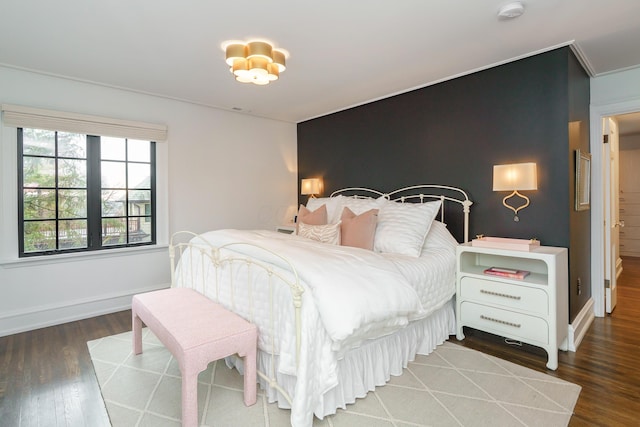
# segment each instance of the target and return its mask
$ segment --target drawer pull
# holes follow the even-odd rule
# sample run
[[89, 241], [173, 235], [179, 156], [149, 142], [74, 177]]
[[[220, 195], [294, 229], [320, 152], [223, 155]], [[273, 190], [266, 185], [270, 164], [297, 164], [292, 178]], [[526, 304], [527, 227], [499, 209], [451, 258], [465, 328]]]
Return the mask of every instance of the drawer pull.
[[481, 289], [480, 291], [481, 293], [490, 295], [503, 297], [516, 300], [520, 300], [522, 298], [519, 296], [515, 296], [507, 294]]
[[483, 315], [480, 316], [481, 319], [490, 321], [506, 325], [511, 326], [516, 328], [520, 328], [522, 324], [518, 324], [506, 321], [493, 318]]

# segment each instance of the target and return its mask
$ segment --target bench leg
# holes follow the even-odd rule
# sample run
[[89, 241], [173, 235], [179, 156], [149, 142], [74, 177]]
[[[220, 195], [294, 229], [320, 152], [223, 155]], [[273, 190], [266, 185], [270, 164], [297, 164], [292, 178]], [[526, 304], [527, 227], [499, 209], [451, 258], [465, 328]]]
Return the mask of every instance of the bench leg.
[[198, 402], [197, 391], [198, 383], [197, 385], [198, 372], [191, 372], [185, 367], [181, 368], [182, 380], [182, 427], [198, 427]]
[[134, 309], [132, 312], [132, 328], [133, 344], [134, 354], [138, 354], [142, 353], [142, 335], [141, 337], [142, 322], [140, 318], [139, 318], [136, 313]]
[[255, 342], [254, 342], [244, 356], [244, 403], [247, 407], [255, 404], [257, 400], [257, 376], [256, 372], [257, 366], [257, 351]]

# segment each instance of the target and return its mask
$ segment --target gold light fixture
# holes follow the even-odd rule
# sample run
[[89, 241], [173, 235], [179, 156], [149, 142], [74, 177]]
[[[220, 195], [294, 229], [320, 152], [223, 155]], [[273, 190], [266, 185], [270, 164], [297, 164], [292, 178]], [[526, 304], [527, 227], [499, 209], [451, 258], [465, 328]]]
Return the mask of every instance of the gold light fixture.
[[[529, 198], [519, 193], [518, 190], [537, 190], [537, 174], [536, 163], [522, 163], [518, 164], [494, 165], [493, 176], [493, 191], [513, 191], [503, 199], [503, 205], [514, 212], [514, 221], [519, 222], [518, 211], [527, 207], [530, 203]], [[515, 196], [521, 197], [526, 202], [521, 206], [516, 208], [507, 204], [507, 200]]]
[[322, 180], [318, 178], [310, 178], [306, 179], [301, 179], [301, 195], [309, 195], [310, 198], [314, 198], [318, 194], [322, 193]]
[[286, 70], [286, 62], [287, 52], [281, 49], [274, 49], [270, 43], [263, 41], [253, 41], [247, 42], [233, 41], [223, 42], [223, 49], [225, 52], [226, 62], [237, 81], [244, 83], [252, 83], [258, 85], [266, 85], [278, 79], [280, 74]]

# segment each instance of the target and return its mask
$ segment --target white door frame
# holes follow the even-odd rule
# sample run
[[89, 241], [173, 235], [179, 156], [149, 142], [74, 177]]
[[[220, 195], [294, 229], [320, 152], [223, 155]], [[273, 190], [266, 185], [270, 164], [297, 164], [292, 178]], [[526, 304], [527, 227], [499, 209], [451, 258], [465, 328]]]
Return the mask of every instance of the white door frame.
[[603, 118], [616, 115], [640, 111], [640, 98], [623, 102], [601, 105], [591, 105], [590, 112], [590, 149], [592, 157], [591, 208], [591, 296], [594, 302], [594, 314], [598, 317], [605, 317], [604, 256], [604, 239], [603, 235], [604, 219], [604, 208], [603, 204], [604, 190], [602, 147]]

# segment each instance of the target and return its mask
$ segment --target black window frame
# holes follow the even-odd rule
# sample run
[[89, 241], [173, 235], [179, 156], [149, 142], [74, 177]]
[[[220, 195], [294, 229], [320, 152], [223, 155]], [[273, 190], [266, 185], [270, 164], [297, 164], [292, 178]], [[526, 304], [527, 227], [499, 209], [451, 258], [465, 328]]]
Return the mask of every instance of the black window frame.
[[[124, 218], [126, 223], [127, 243], [103, 245], [102, 238], [102, 215], [101, 196], [102, 192], [101, 173], [101, 136], [86, 134], [87, 202], [87, 247], [78, 248], [60, 249], [58, 227], [58, 223], [65, 219], [58, 218], [57, 197], [56, 198], [56, 249], [50, 250], [25, 252], [25, 240], [24, 235], [25, 223], [29, 221], [24, 219], [24, 165], [23, 128], [19, 127], [17, 131], [17, 146], [18, 204], [18, 229], [19, 257], [49, 256], [59, 254], [77, 253], [103, 251], [113, 249], [157, 245], [156, 174], [156, 141], [150, 141], [150, 190], [151, 196], [150, 215], [134, 215], [129, 213], [129, 192], [136, 189], [128, 188], [128, 179], [124, 191], [126, 189], [125, 214], [118, 218]], [[151, 218], [150, 232], [151, 236], [150, 241], [138, 242], [130, 242], [130, 219], [136, 219], [141, 220]], [[128, 159], [128, 150], [125, 149], [126, 155], [124, 164], [147, 163]], [[59, 131], [55, 131], [56, 135], [56, 151], [53, 157], [57, 163], [62, 156], [58, 156], [57, 147], [57, 135]], [[56, 192], [60, 189], [56, 180], [55, 187]], [[30, 127], [30, 129], [41, 129], [36, 127]], [[135, 138], [124, 138], [127, 141]]]

